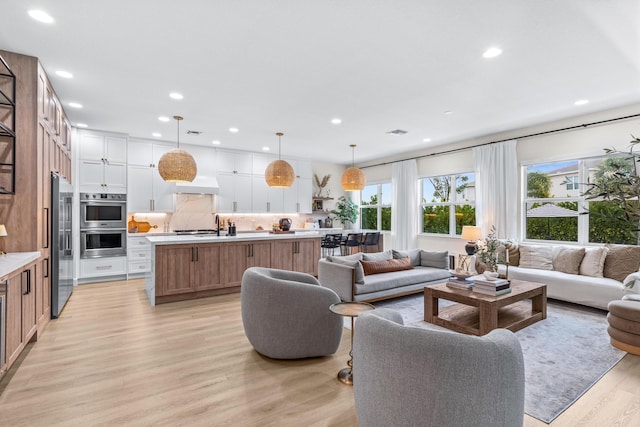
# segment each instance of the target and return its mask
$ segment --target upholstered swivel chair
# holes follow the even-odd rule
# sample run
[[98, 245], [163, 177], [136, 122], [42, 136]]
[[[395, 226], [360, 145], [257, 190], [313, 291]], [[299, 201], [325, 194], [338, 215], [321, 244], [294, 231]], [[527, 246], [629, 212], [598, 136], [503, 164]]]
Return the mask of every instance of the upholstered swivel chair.
[[359, 315], [354, 328], [353, 369], [355, 405], [361, 427], [382, 426], [407, 426], [505, 427], [522, 426], [524, 410], [524, 365], [521, 347], [515, 335], [506, 329], [497, 329], [482, 337], [405, 327], [400, 314], [390, 309], [378, 309]]
[[250, 343], [258, 353], [274, 359], [296, 359], [329, 355], [336, 352], [341, 340], [343, 329], [343, 319], [329, 311], [330, 304], [341, 302], [339, 296], [330, 289], [322, 287], [314, 277], [304, 273], [257, 267], [251, 267], [244, 272], [241, 285], [241, 313], [245, 333]]
[[635, 355], [640, 355], [640, 294], [627, 294], [620, 300], [611, 301], [608, 305], [609, 312], [607, 316], [607, 320], [609, 324], [608, 331], [611, 343], [615, 347]]

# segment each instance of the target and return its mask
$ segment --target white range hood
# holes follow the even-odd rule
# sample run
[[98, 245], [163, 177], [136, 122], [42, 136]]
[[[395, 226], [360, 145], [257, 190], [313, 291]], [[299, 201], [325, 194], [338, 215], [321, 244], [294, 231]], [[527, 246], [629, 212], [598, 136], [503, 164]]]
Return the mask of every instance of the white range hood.
[[198, 176], [191, 182], [187, 183], [176, 183], [175, 188], [175, 193], [196, 194], [219, 194], [219, 188], [217, 180], [215, 176]]

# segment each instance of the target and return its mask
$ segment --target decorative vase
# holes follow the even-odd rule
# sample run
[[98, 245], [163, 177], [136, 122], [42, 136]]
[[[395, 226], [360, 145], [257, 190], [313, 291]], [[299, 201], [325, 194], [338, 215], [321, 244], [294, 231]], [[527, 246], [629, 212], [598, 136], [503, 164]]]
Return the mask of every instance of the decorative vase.
[[497, 279], [498, 277], [498, 272], [489, 270], [486, 270], [483, 274], [486, 280], [493, 281]]

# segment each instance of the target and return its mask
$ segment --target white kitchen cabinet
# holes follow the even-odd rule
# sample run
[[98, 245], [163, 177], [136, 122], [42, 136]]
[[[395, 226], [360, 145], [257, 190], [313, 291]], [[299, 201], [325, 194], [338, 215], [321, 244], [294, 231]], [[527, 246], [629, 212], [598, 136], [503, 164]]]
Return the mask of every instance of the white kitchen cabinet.
[[269, 187], [266, 182], [264, 175], [258, 175], [254, 174], [252, 177], [252, 185], [251, 189], [252, 193], [252, 212], [257, 213], [281, 213], [285, 212], [283, 202], [283, 192], [287, 191], [287, 189]]
[[151, 243], [143, 236], [129, 236], [127, 243], [127, 273], [129, 276], [143, 273], [151, 272]]
[[80, 259], [80, 279], [87, 278], [91, 278], [105, 276], [116, 276], [125, 275], [127, 271], [127, 265], [126, 267], [127, 258], [125, 255], [120, 257], [112, 257], [94, 258]]
[[127, 167], [127, 141], [126, 137], [90, 131], [79, 131], [80, 154], [79, 183], [80, 192], [119, 193], [125, 193], [127, 185], [126, 179]]
[[283, 190], [284, 194], [284, 205], [283, 207], [284, 213], [312, 213], [312, 183], [311, 178], [300, 178], [296, 177], [292, 187]]
[[215, 169], [217, 173], [253, 174], [253, 161], [251, 153], [225, 151], [223, 150], [218, 150], [216, 154], [215, 165]]
[[252, 213], [252, 175], [229, 172], [220, 172], [217, 177], [219, 188], [219, 193], [216, 198], [216, 212], [223, 213]]
[[130, 140], [128, 150], [129, 165], [128, 170], [128, 204], [127, 208], [128, 212], [173, 212], [175, 208], [174, 200], [175, 184], [164, 181], [158, 172], [157, 165], [162, 155], [175, 147], [169, 144], [159, 143], [147, 140]]

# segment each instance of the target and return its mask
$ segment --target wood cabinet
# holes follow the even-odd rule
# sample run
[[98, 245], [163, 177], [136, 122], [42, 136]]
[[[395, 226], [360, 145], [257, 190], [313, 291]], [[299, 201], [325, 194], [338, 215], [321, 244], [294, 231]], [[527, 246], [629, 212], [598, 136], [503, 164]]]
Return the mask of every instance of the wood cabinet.
[[9, 368], [18, 357], [26, 344], [34, 337], [37, 329], [36, 298], [36, 289], [35, 285], [36, 275], [36, 263], [32, 263], [12, 273], [5, 279], [7, 288], [6, 333], [6, 364]]
[[175, 245], [160, 246], [156, 248], [155, 260], [156, 270], [156, 296], [169, 296], [179, 294], [199, 292], [223, 287], [220, 270], [221, 260], [221, 244], [213, 243], [203, 244]]
[[320, 258], [320, 239], [297, 239], [295, 240], [278, 240], [273, 242], [273, 247], [272, 268], [302, 272], [313, 275], [317, 275], [317, 265]]
[[80, 130], [79, 133], [80, 155], [79, 170], [80, 192], [119, 193], [126, 193], [127, 188], [126, 175], [127, 169], [126, 165], [127, 159], [127, 140], [125, 136], [98, 132]]
[[246, 269], [252, 267], [276, 268], [303, 272], [317, 276], [317, 266], [320, 255], [320, 237], [309, 238], [266, 240], [230, 241], [215, 243], [155, 245], [155, 304], [208, 296], [239, 291], [243, 275]]

